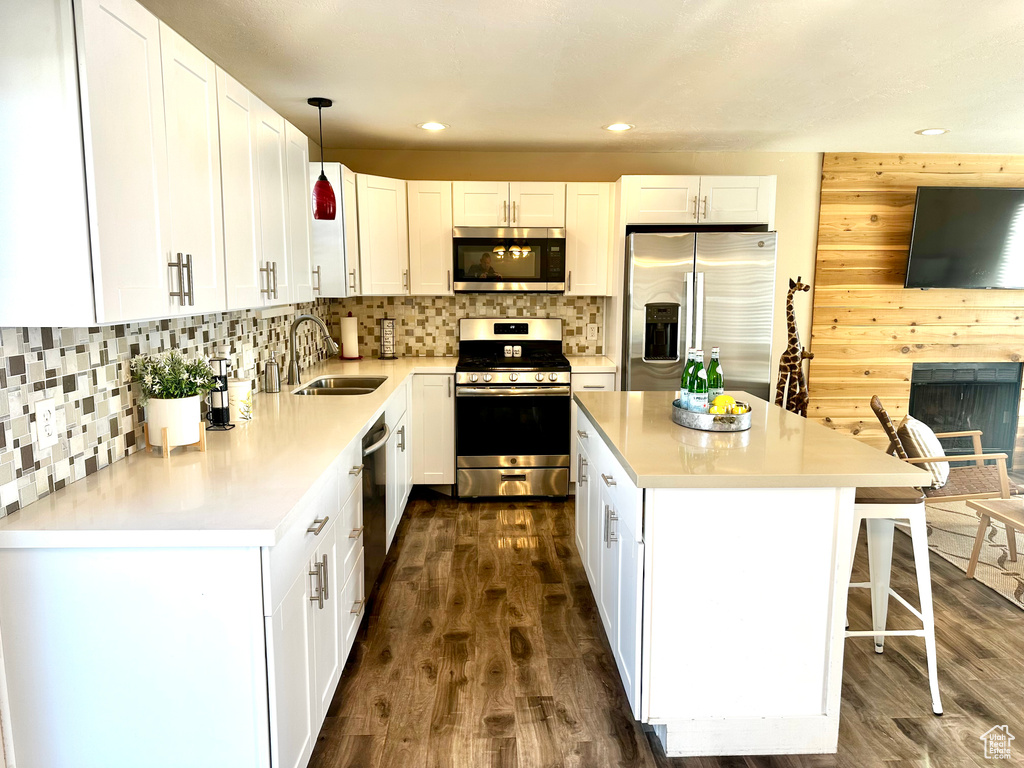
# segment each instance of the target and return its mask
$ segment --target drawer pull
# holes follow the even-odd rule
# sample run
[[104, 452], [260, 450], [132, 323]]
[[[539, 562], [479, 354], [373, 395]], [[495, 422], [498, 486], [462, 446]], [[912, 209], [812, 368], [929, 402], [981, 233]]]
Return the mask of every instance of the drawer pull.
[[349, 614], [356, 614], [361, 613], [363, 606], [365, 602], [365, 599], [356, 600]]
[[314, 519], [313, 524], [307, 528], [307, 532], [312, 533], [315, 535], [319, 535], [329, 520], [329, 515], [328, 515], [321, 519]]
[[308, 598], [311, 602], [318, 603], [318, 607], [322, 610], [324, 603], [324, 591], [321, 564], [318, 560], [314, 565], [313, 569], [308, 571], [308, 575], [316, 577], [315, 593]]
[[324, 600], [329, 599], [328, 584], [328, 555], [324, 553], [320, 566], [322, 577], [322, 586], [321, 590]]
[[585, 389], [592, 389], [603, 390], [605, 385], [597, 384], [586, 384], [582, 387]]
[[364, 468], [363, 464], [354, 466], [351, 470], [350, 468], [349, 474], [353, 476], [359, 476], [362, 472]]
[[501, 474], [501, 482], [514, 481], [526, 481], [526, 474], [522, 473], [510, 473], [508, 474]]
[[588, 439], [589, 437], [588, 433], [585, 431], [581, 430], [577, 430], [577, 433], [580, 438], [584, 439]]
[[365, 527], [361, 526], [354, 529], [350, 532], [349, 537], [351, 539], [355, 539], [359, 537], [362, 533]]
[[602, 473], [601, 476], [607, 487], [608, 486], [614, 486], [617, 484], [613, 477], [609, 475], [606, 475]]

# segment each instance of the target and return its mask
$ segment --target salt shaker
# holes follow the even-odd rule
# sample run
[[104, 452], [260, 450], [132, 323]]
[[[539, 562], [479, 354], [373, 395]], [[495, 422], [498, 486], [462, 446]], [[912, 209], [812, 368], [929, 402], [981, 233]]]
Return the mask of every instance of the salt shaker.
[[265, 364], [264, 377], [264, 392], [269, 393], [279, 393], [281, 389], [279, 364], [276, 360], [276, 353], [272, 351], [270, 360]]

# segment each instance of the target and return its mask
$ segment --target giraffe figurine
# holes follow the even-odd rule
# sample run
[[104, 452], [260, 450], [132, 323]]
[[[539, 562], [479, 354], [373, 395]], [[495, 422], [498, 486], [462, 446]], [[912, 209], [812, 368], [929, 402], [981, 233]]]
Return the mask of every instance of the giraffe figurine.
[[795, 282], [790, 278], [786, 304], [787, 346], [780, 359], [775, 404], [784, 407], [789, 411], [806, 417], [808, 406], [808, 395], [805, 377], [803, 371], [803, 361], [813, 359], [813, 354], [808, 352], [801, 346], [796, 324], [793, 299], [796, 292], [808, 292], [811, 285], [803, 284], [799, 275]]

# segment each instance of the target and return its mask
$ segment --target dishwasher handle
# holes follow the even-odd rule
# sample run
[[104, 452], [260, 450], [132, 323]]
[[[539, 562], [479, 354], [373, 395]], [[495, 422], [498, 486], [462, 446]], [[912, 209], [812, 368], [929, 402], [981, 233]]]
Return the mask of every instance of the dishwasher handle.
[[382, 447], [383, 447], [391, 435], [391, 430], [385, 422], [384, 427], [384, 436], [379, 440], [363, 450], [363, 457], [367, 457], [377, 451]]

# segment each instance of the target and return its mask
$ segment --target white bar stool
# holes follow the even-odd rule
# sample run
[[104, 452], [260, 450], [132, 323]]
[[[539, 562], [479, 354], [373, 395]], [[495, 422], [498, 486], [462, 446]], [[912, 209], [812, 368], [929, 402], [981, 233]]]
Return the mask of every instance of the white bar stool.
[[[933, 712], [937, 715], [943, 714], [937, 678], [936, 649], [924, 496], [917, 488], [858, 488], [855, 496], [853, 550], [851, 554], [851, 569], [859, 535], [861, 521], [866, 519], [870, 582], [851, 583], [850, 588], [866, 588], [871, 590], [872, 630], [846, 630], [845, 637], [874, 637], [876, 653], [883, 653], [885, 636], [915, 636], [924, 638]], [[905, 599], [890, 587], [894, 529], [895, 520], [908, 520], [910, 528], [921, 609], [917, 610]], [[890, 594], [922, 622], [922, 628], [914, 630], [885, 630]]]

